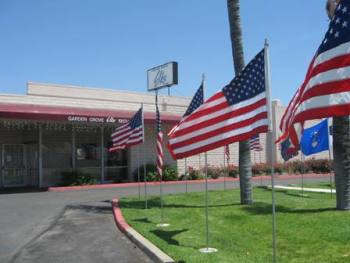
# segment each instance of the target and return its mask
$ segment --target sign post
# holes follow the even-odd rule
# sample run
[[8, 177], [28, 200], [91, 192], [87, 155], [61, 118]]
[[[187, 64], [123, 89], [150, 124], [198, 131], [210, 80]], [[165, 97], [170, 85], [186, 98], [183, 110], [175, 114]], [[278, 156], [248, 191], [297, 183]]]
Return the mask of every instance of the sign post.
[[[160, 120], [160, 114], [158, 108], [158, 91], [163, 88], [168, 88], [168, 95], [170, 95], [170, 86], [178, 84], [178, 66], [177, 62], [170, 62], [165, 64], [152, 68], [147, 71], [147, 77], [148, 91], [155, 91], [155, 101], [157, 114], [157, 121]], [[156, 226], [162, 227], [166, 227], [170, 224], [164, 223], [163, 198], [162, 177], [161, 172], [159, 172], [160, 178], [160, 189], [161, 211], [161, 223]], [[160, 123], [158, 128], [158, 122], [157, 127], [156, 135], [157, 137], [160, 127]], [[163, 147], [160, 144], [159, 147]]]

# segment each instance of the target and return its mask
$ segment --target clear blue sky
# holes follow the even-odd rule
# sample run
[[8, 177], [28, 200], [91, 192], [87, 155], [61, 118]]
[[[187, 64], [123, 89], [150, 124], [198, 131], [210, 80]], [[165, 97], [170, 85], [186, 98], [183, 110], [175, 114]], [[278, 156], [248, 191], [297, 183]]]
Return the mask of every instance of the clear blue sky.
[[[192, 96], [200, 83], [202, 71], [207, 75], [206, 97], [209, 96], [229, 82], [234, 76], [226, 0], [86, 0], [0, 0], [0, 93], [25, 94], [27, 81], [47, 82], [136, 91], [146, 91], [146, 69], [173, 60], [179, 62], [179, 85], [172, 89], [172, 94]], [[274, 98], [279, 98], [286, 105], [303, 80], [308, 65], [326, 31], [328, 25], [324, 0], [306, 0], [292, 1], [270, 0], [241, 0], [245, 58], [247, 63], [263, 46], [264, 38], [268, 37], [271, 48], [272, 93]]]

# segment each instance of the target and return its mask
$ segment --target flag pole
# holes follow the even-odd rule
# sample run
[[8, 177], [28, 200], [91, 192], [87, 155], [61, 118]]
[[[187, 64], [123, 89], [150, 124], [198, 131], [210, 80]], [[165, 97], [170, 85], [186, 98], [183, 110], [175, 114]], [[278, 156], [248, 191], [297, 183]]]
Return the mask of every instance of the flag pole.
[[[209, 247], [209, 229], [208, 210], [208, 170], [207, 157], [207, 153], [206, 151], [204, 156], [205, 158], [205, 211], [206, 229], [206, 247], [198, 250], [202, 253], [213, 253], [218, 251], [217, 249]], [[202, 76], [203, 90], [203, 94], [204, 92], [205, 74], [203, 74]]]
[[141, 192], [140, 177], [140, 145], [137, 145], [138, 153], [138, 161], [137, 163], [138, 167], [137, 171], [138, 187], [138, 191], [139, 201], [141, 198]]
[[[271, 98], [271, 84], [269, 68], [270, 70], [269, 60], [269, 45], [267, 39], [265, 39], [264, 51], [265, 67], [265, 79], [266, 93], [266, 97], [268, 105], [268, 115], [269, 119], [268, 132], [271, 139], [272, 141], [273, 139], [272, 115]], [[276, 247], [276, 217], [275, 194], [275, 184], [274, 161], [274, 154], [272, 151], [272, 144], [270, 144], [271, 150], [270, 152], [271, 156], [271, 176], [272, 198], [272, 251], [273, 253], [272, 258], [272, 262], [275, 263], [277, 262]]]
[[[332, 175], [333, 173], [331, 168], [330, 171], [330, 186], [331, 200], [333, 197], [333, 192], [332, 183], [333, 183], [332, 179]], [[328, 151], [329, 153], [329, 159], [330, 165], [332, 161], [331, 152], [331, 151], [330, 146]], [[332, 169], [331, 165], [330, 166]]]
[[226, 162], [225, 160], [226, 156], [226, 147], [228, 146], [224, 146], [223, 159], [224, 159], [223, 162], [223, 166], [224, 182], [224, 190], [226, 190], [226, 164], [225, 166]]
[[187, 168], [187, 158], [185, 158], [185, 191], [187, 195], [188, 191], [188, 182], [187, 171], [188, 173]]
[[[160, 199], [161, 213], [161, 220], [160, 224], [157, 224], [158, 227], [166, 227], [170, 225], [166, 223], [164, 223], [164, 212], [163, 195], [163, 182], [162, 172], [159, 172], [158, 170], [159, 180]], [[158, 106], [158, 90], [154, 91], [156, 92], [155, 100], [156, 106], [156, 110], [159, 111]], [[158, 122], [157, 124], [157, 137], [158, 135]], [[158, 114], [160, 114], [159, 112]], [[161, 145], [160, 147], [162, 147]], [[160, 119], [160, 116], [159, 117]], [[158, 156], [157, 157], [158, 159]]]
[[302, 192], [301, 196], [304, 197], [304, 178], [305, 168], [304, 159], [305, 161], [303, 153], [301, 150], [301, 163], [302, 167], [301, 182], [301, 186]]
[[145, 204], [145, 209], [148, 209], [148, 205], [147, 188], [147, 173], [146, 169], [145, 154], [145, 131], [144, 118], [143, 103], [141, 104], [142, 110], [142, 117], [143, 135], [143, 142], [142, 146], [143, 150], [143, 168], [144, 182], [144, 186]]
[[207, 152], [205, 152], [205, 202], [206, 210], [205, 208], [206, 214], [205, 213], [206, 219], [206, 247], [208, 250], [209, 246], [209, 230], [208, 213], [208, 175]]
[[[257, 154], [259, 155], [259, 164], [261, 165], [262, 164], [261, 157], [261, 152], [260, 150]], [[263, 181], [262, 176], [264, 175], [260, 174], [260, 186], [264, 185], [263, 184]]]
[[[330, 182], [331, 200], [333, 197], [333, 193], [332, 182], [333, 184], [332, 179], [332, 173], [333, 175], [331, 163], [332, 161], [331, 149], [330, 140], [330, 132], [329, 127], [327, 124], [328, 128], [327, 126], [328, 132], [328, 153], [329, 155], [330, 169], [331, 167], [330, 172], [330, 176], [329, 176]], [[328, 125], [328, 120], [327, 123]]]
[[147, 173], [145, 159], [145, 140], [143, 143], [143, 166], [144, 182], [144, 186], [145, 202], [145, 209], [148, 209], [148, 198], [147, 181]]

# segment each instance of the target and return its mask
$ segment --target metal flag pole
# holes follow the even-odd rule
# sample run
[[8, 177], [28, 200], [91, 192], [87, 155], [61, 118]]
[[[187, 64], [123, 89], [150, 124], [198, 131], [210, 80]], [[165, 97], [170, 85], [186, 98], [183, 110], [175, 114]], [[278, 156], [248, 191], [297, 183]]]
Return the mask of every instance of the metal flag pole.
[[188, 170], [187, 165], [187, 158], [185, 158], [185, 191], [187, 195], [188, 191], [188, 180], [187, 171], [188, 173], [187, 168]]
[[268, 113], [269, 124], [268, 127], [268, 134], [272, 141], [268, 144], [271, 149], [270, 153], [271, 155], [271, 176], [272, 198], [272, 251], [273, 253], [272, 258], [272, 262], [275, 263], [277, 262], [276, 248], [277, 244], [276, 239], [276, 216], [275, 193], [275, 183], [274, 160], [274, 154], [272, 150], [273, 148], [273, 135], [272, 118], [271, 95], [271, 84], [270, 75], [269, 68], [270, 70], [269, 59], [269, 44], [266, 38], [264, 47], [265, 71], [265, 80], [266, 94]]
[[[161, 212], [161, 219], [160, 224], [157, 224], [158, 227], [166, 227], [170, 225], [166, 223], [164, 223], [164, 211], [163, 194], [163, 182], [162, 173], [158, 171], [159, 179], [160, 200]], [[155, 99], [156, 107], [157, 112], [158, 110], [158, 90], [155, 91], [156, 95]], [[157, 124], [157, 137], [158, 135], [158, 122]], [[159, 112], [158, 113], [159, 115]], [[160, 119], [160, 116], [159, 117]]]
[[148, 205], [147, 188], [147, 173], [146, 169], [145, 152], [145, 146], [146, 148], [145, 141], [145, 132], [144, 117], [143, 104], [141, 104], [142, 110], [142, 117], [143, 135], [143, 154], [143, 169], [144, 181], [144, 185], [145, 203], [145, 209], [148, 209]]
[[[330, 181], [330, 186], [331, 200], [333, 197], [333, 191], [332, 182], [333, 184], [332, 179], [332, 169], [330, 169], [330, 179], [329, 177]], [[329, 153], [329, 159], [330, 165], [332, 161], [331, 157], [331, 153], [330, 146], [328, 151]], [[331, 168], [331, 165], [330, 166]]]
[[147, 173], [145, 159], [145, 140], [143, 143], [143, 166], [144, 182], [144, 186], [145, 202], [145, 209], [148, 209], [148, 199], [147, 182]]
[[[260, 186], [264, 185], [263, 184], [263, 178], [262, 180], [263, 175], [261, 173], [260, 175]], [[262, 164], [261, 157], [261, 151], [258, 152], [259, 158], [259, 164]]]
[[[331, 164], [332, 160], [330, 140], [329, 127], [328, 128], [328, 153], [329, 155], [330, 169], [331, 167], [330, 172], [330, 177], [329, 175], [330, 182], [331, 200], [333, 197], [333, 191], [332, 182], [333, 184], [332, 179], [332, 174], [333, 176], [332, 168]], [[328, 124], [328, 121], [327, 122]]]
[[[208, 207], [208, 169], [207, 156], [207, 152], [205, 152], [205, 209], [206, 227], [206, 247], [198, 250], [202, 253], [213, 253], [218, 251], [217, 249], [209, 247], [209, 232]], [[205, 76], [203, 73], [202, 78], [203, 86], [203, 90], [204, 92], [204, 88]]]
[[226, 190], [226, 160], [225, 162], [226, 154], [226, 147], [228, 146], [224, 146], [223, 150], [224, 148], [223, 158], [224, 158], [223, 162], [223, 166], [224, 182], [224, 190]]
[[141, 192], [140, 177], [140, 156], [141, 158], [140, 153], [140, 145], [137, 146], [138, 152], [138, 156], [137, 154], [138, 160], [138, 164], [137, 164], [138, 166], [137, 171], [138, 187], [138, 195], [140, 200], [141, 198]]
[[213, 253], [219, 251], [215, 248], [213, 248], [209, 247], [209, 221], [208, 216], [209, 218], [208, 209], [208, 173], [207, 156], [207, 152], [205, 152], [205, 211], [206, 229], [206, 247], [198, 250], [202, 253]]
[[304, 156], [301, 150], [301, 163], [302, 167], [301, 182], [301, 186], [302, 192], [301, 196], [304, 197], [304, 175], [305, 171]]

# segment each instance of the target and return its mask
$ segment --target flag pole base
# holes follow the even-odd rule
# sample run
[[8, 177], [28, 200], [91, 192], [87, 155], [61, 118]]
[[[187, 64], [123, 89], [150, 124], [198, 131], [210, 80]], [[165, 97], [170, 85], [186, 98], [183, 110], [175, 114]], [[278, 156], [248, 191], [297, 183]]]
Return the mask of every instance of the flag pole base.
[[298, 194], [298, 196], [303, 197], [309, 197], [309, 195], [307, 194]]
[[199, 249], [199, 252], [202, 253], [206, 254], [210, 253], [214, 253], [218, 252], [218, 249], [214, 248], [213, 248], [205, 247], [207, 248], [203, 248]]
[[170, 224], [166, 223], [159, 223], [161, 224], [157, 224], [156, 226], [162, 228], [164, 228], [170, 226]]

